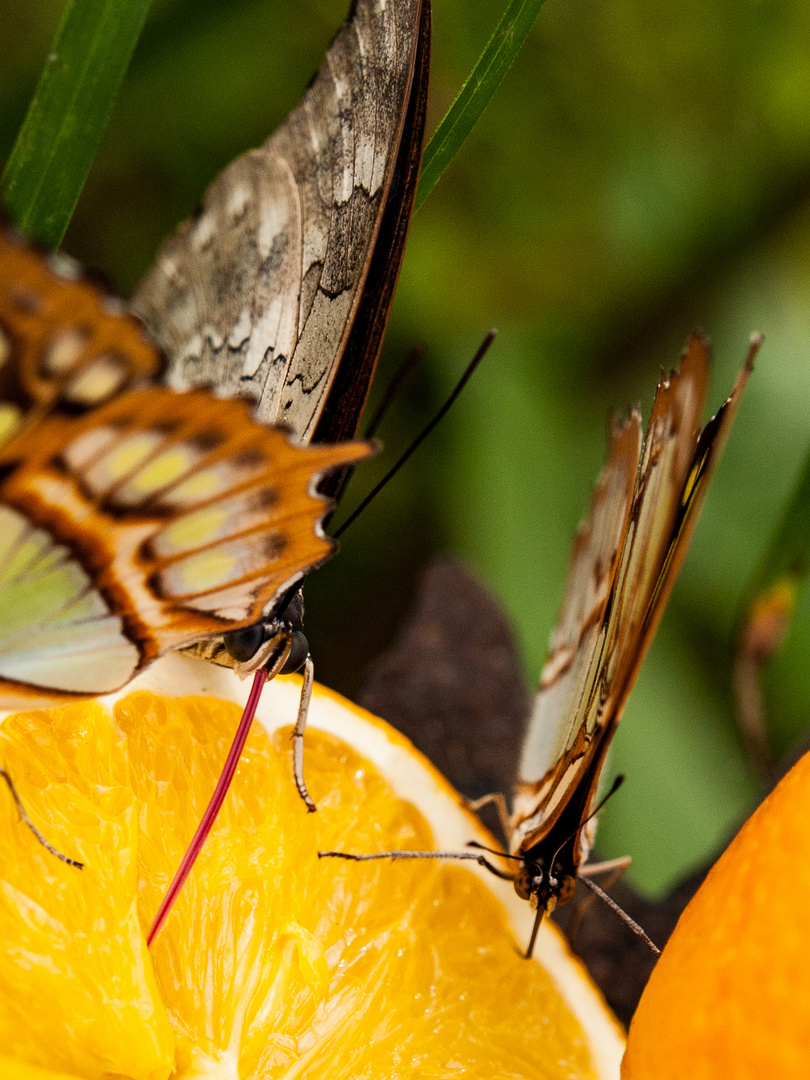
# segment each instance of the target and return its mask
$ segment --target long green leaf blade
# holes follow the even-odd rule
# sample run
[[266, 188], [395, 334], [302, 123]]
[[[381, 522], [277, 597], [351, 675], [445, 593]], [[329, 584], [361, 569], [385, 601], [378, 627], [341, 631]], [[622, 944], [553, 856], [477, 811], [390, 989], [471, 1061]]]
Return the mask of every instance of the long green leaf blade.
[[752, 602], [778, 584], [784, 584], [795, 590], [799, 587], [810, 571], [810, 454], [808, 454], [801, 474], [783, 513], [781, 520], [770, 541], [764, 558], [752, 583], [749, 598]]
[[525, 41], [545, 0], [511, 0], [485, 48], [449, 109], [425, 149], [420, 181], [415, 204], [417, 210], [423, 203], [472, 130], [492, 98]]
[[68, 0], [56, 37], [31, 104], [0, 182], [3, 200], [14, 220], [32, 237], [55, 249], [60, 243], [94, 159], [148, 11], [149, 0]]

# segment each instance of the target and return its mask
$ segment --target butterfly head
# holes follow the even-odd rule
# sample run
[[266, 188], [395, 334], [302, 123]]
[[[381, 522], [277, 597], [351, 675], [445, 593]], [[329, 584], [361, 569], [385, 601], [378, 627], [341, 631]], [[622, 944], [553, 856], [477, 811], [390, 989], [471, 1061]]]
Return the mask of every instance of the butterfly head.
[[223, 635], [223, 643], [239, 674], [247, 674], [265, 667], [275, 673], [288, 674], [296, 672], [303, 666], [309, 654], [309, 646], [303, 631], [304, 603], [301, 589], [297, 588], [283, 599], [281, 605], [272, 615], [249, 626]]
[[530, 851], [524, 857], [514, 881], [514, 887], [519, 896], [549, 914], [555, 909], [558, 903], [566, 903], [573, 898], [576, 886], [576, 871], [558, 857], [548, 861], [543, 856]]

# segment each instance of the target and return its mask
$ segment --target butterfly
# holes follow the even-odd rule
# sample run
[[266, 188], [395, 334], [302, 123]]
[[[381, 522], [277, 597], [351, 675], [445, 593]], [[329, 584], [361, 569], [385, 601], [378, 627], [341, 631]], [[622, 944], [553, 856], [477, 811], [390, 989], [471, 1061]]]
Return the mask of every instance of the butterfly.
[[[509, 849], [501, 855], [517, 868], [508, 874], [477, 853], [419, 853], [432, 858], [474, 859], [499, 876], [512, 880], [517, 893], [536, 907], [537, 915], [527, 953], [530, 957], [543, 916], [573, 897], [578, 878], [597, 890], [585, 865], [593, 841], [600, 776], [611, 740], [686, 553], [714, 467], [722, 451], [761, 340], [755, 337], [731, 393], [714, 417], [701, 429], [710, 376], [710, 348], [704, 336], [694, 333], [687, 344], [678, 369], [659, 381], [645, 438], [638, 409], [612, 425], [607, 460], [592, 497], [590, 509], [575, 537], [561, 606], [521, 754], [510, 814], [503, 795], [486, 796], [469, 805], [476, 810], [493, 801], [499, 810]], [[353, 859], [413, 857], [414, 853], [394, 852], [356, 856], [341, 851], [321, 854]]]
[[[158, 384], [166, 360], [122, 304], [85, 278], [72, 260], [42, 253], [5, 225], [0, 230], [0, 702], [8, 709], [99, 694], [118, 689], [165, 651], [257, 622], [311, 569], [329, 558], [335, 546], [320, 527], [330, 503], [313, 491], [321, 474], [365, 458], [372, 448], [363, 443], [313, 447], [294, 446], [285, 432], [257, 422], [246, 402], [216, 399], [209, 391], [178, 392]], [[290, 643], [278, 641], [282, 655]]]
[[[213, 384], [219, 395], [247, 397], [256, 402], [256, 417], [269, 424], [284, 424], [301, 443], [342, 441], [354, 437], [369, 392], [400, 269], [417, 186], [425, 127], [431, 39], [431, 0], [405, 0], [397, 5], [358, 0], [299, 104], [263, 146], [239, 157], [212, 183], [196, 215], [167, 240], [130, 302], [169, 356], [167, 382], [177, 388]], [[261, 661], [271, 630], [261, 623], [195, 650], [209, 660], [247, 670]], [[299, 668], [309, 656], [302, 630], [303, 600], [295, 592], [289, 599]], [[320, 489], [337, 495], [341, 480], [323, 482]]]

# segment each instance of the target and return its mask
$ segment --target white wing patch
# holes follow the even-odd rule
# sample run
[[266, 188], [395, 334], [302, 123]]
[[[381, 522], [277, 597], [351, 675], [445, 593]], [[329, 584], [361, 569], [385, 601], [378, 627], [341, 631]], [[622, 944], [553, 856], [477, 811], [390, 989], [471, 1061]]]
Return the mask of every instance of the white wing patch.
[[46, 530], [33, 527], [22, 513], [0, 505], [0, 678], [26, 683], [40, 688], [71, 693], [107, 693], [127, 682], [138, 667], [141, 653], [123, 632], [121, 619], [111, 613], [110, 609], [68, 547], [58, 543]]

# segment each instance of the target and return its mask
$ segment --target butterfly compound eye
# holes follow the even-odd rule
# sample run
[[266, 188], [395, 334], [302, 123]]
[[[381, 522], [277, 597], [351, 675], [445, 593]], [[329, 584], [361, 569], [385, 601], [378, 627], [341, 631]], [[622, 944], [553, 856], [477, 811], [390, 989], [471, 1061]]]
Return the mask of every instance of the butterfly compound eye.
[[250, 626], [234, 631], [226, 633], [223, 638], [224, 645], [231, 658], [240, 663], [245, 663], [253, 657], [265, 639], [265, 628], [263, 623], [257, 623]]
[[289, 655], [284, 665], [281, 670], [280, 674], [289, 674], [297, 672], [304, 664], [309, 654], [309, 648], [307, 640], [304, 634], [299, 631], [295, 631], [292, 636], [292, 643]]

